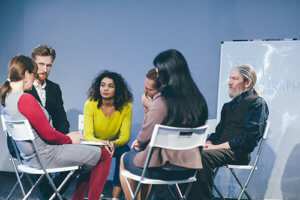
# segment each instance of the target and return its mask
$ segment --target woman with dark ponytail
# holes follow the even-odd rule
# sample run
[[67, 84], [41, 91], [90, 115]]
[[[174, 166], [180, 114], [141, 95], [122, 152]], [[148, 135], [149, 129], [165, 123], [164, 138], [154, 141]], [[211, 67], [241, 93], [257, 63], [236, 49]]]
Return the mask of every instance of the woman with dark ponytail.
[[[158, 78], [161, 86], [158, 93], [153, 97], [153, 101], [150, 107], [148, 115], [143, 127], [140, 131], [137, 138], [132, 145], [133, 150], [123, 155], [120, 168], [120, 172], [125, 169], [137, 175], [141, 175], [148, 151], [149, 147], [149, 142], [151, 139], [155, 124], [160, 124], [178, 127], [198, 127], [204, 125], [208, 116], [208, 111], [206, 101], [194, 82], [191, 76], [186, 60], [180, 52], [174, 49], [170, 49], [157, 55], [153, 62], [158, 74]], [[149, 164], [148, 176], [151, 178], [168, 179], [177, 179], [189, 177], [194, 173], [194, 169], [198, 169], [202, 168], [200, 152], [199, 148], [188, 150], [182, 150], [180, 151], [154, 148]], [[131, 199], [125, 179], [120, 175], [123, 190], [127, 199]], [[141, 199], [146, 199], [148, 194], [148, 188], [145, 186], [141, 188]], [[135, 181], [130, 180], [131, 185], [137, 185]]]
[[[72, 199], [78, 200], [83, 199], [88, 188], [89, 188], [89, 199], [99, 200], [100, 196], [109, 173], [111, 161], [110, 155], [105, 149], [94, 146], [83, 145], [79, 144], [83, 138], [79, 132], [72, 132], [66, 135], [55, 130], [49, 123], [49, 116], [47, 112], [37, 101], [32, 95], [24, 93], [24, 90], [31, 90], [35, 77], [37, 77], [37, 65], [31, 58], [21, 55], [17, 55], [10, 60], [8, 71], [8, 78], [3, 84], [0, 89], [1, 106], [2, 113], [5, 119], [14, 120], [14, 121], [27, 119], [31, 125], [35, 137], [35, 141], [43, 163], [46, 168], [51, 168], [64, 167], [76, 165], [81, 165], [83, 170], [79, 177], [76, 189]], [[31, 145], [26, 141], [14, 141], [16, 142], [24, 162], [32, 166], [40, 168], [37, 158]]]

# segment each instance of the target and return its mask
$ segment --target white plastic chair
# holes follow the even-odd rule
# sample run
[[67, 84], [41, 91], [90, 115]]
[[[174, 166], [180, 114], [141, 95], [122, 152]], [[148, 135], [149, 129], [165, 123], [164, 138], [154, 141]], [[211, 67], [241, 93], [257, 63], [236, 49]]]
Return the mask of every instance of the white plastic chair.
[[[177, 192], [180, 198], [181, 199], [185, 199], [190, 191], [192, 183], [196, 181], [197, 170], [195, 170], [195, 174], [189, 178], [177, 180], [164, 180], [148, 178], [145, 177], [145, 173], [148, 167], [148, 164], [152, 153], [153, 147], [163, 148], [177, 150], [186, 150], [202, 146], [205, 144], [207, 136], [207, 131], [208, 125], [203, 126], [196, 128], [180, 128], [167, 126], [156, 124], [153, 133], [151, 140], [149, 144], [149, 151], [144, 166], [143, 171], [141, 176], [136, 175], [126, 170], [122, 171], [120, 175], [124, 176], [131, 195], [133, 199], [135, 199], [142, 184], [164, 184], [166, 185], [175, 184]], [[134, 195], [132, 189], [130, 186], [128, 179], [132, 179], [139, 182], [136, 189]], [[187, 188], [185, 194], [183, 195], [178, 185], [183, 183], [189, 183]]]
[[[18, 151], [16, 151], [17, 147], [16, 147], [14, 142], [11, 136], [8, 134], [6, 126], [4, 122], [3, 116], [1, 115], [2, 126], [4, 133], [5, 131], [6, 136], [13, 146], [13, 147], [15, 151], [16, 157], [14, 157], [10, 154], [9, 153], [10, 158], [9, 159], [11, 162], [13, 166], [14, 171], [17, 180], [15, 184], [6, 198], [6, 200], [8, 200], [11, 196], [19, 184], [19, 188], [20, 187], [23, 197], [25, 196], [25, 192], [24, 187], [21, 180], [24, 178], [24, 173], [20, 171], [18, 171], [17, 167], [17, 163], [19, 164], [21, 163], [21, 159]], [[32, 180], [29, 178], [27, 174], [25, 176], [30, 184], [33, 184]]]
[[[241, 191], [238, 200], [240, 200], [242, 197], [244, 193], [249, 200], [251, 200], [252, 199], [250, 195], [247, 191], [246, 189], [255, 170], [257, 170], [257, 166], [258, 160], [259, 160], [263, 145], [267, 137], [268, 132], [270, 123], [268, 122], [270, 121], [266, 121], [265, 129], [262, 137], [259, 143], [258, 148], [253, 165], [228, 165], [222, 166], [229, 169], [231, 173], [232, 174], [242, 190]], [[243, 185], [242, 183], [239, 179], [235, 171], [235, 169], [246, 170], [250, 170], [249, 174], [245, 183]], [[222, 200], [224, 200], [224, 198], [222, 194], [215, 184], [213, 184], [213, 187], [218, 194]], [[218, 167], [215, 171], [215, 177], [219, 169]]]
[[[80, 114], [78, 116], [78, 130], [82, 135], [84, 138], [84, 115]], [[85, 141], [85, 140], [81, 142], [81, 144], [88, 145], [102, 146], [106, 145], [105, 144], [101, 142], [91, 141]]]
[[79, 114], [78, 117], [78, 130], [82, 135], [83, 137], [84, 135], [84, 115], [83, 114]]
[[[14, 141], [31, 141], [41, 167], [37, 168], [23, 164], [20, 159], [20, 163], [17, 163], [17, 169], [21, 172], [29, 174], [36, 174], [41, 175], [39, 179], [33, 184], [31, 188], [26, 195], [23, 192], [24, 196], [23, 200], [27, 199], [35, 188], [36, 188], [43, 178], [46, 177], [54, 192], [50, 199], [51, 200], [56, 196], [61, 200], [62, 198], [59, 192], [63, 186], [76, 170], [80, 169], [80, 166], [73, 166], [57, 168], [45, 168], [40, 158], [39, 152], [38, 152], [34, 138], [34, 134], [33, 134], [31, 126], [28, 120], [23, 120], [15, 121], [5, 120], [1, 114], [1, 118], [5, 128], [6, 128], [8, 136], [13, 138]], [[49, 174], [53, 173], [62, 172], [66, 171], [70, 171], [62, 183], [57, 188], [53, 182]], [[22, 180], [18, 179], [20, 186], [22, 185], [21, 181]], [[13, 142], [15, 150], [17, 150], [15, 145]]]

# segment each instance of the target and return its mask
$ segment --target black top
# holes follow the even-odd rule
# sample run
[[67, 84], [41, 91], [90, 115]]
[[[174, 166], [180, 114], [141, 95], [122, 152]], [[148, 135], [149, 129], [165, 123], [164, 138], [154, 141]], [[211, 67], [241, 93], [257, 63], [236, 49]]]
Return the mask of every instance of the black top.
[[213, 142], [213, 144], [219, 144], [228, 141], [231, 149], [241, 149], [251, 153], [256, 146], [259, 140], [262, 136], [264, 131], [266, 121], [268, 117], [269, 113], [268, 107], [264, 99], [254, 94], [252, 90], [244, 93], [240, 95], [231, 101], [224, 104], [221, 114], [221, 119], [219, 123], [216, 128], [215, 134], [213, 134], [207, 139]]

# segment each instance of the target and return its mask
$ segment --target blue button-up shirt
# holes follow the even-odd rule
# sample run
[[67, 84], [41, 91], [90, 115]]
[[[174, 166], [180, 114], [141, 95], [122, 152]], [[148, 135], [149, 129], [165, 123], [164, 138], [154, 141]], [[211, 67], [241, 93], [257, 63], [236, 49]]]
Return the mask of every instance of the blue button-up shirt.
[[[265, 123], [268, 118], [269, 112], [267, 104], [263, 98], [260, 97], [255, 100], [251, 104], [248, 111], [246, 113], [245, 118], [243, 123], [245, 128], [244, 133], [237, 137], [228, 141], [231, 149], [242, 149], [247, 151], [251, 153], [256, 146], [259, 140], [262, 136], [265, 128]], [[224, 121], [226, 117], [225, 114], [225, 108], [224, 110], [226, 104], [224, 104], [221, 114], [221, 119], [219, 123], [216, 128], [215, 134], [211, 134], [208, 140], [212, 141], [214, 143], [220, 136], [222, 132], [223, 126]], [[254, 93], [251, 89], [250, 91], [245, 92], [232, 100], [229, 104], [230, 104], [232, 111], [234, 111], [239, 103], [246, 97]]]

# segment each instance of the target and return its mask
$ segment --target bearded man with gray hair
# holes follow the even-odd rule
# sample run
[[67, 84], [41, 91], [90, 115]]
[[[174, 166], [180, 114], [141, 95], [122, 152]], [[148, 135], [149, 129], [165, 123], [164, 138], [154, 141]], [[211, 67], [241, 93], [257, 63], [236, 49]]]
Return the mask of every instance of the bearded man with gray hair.
[[265, 101], [256, 90], [255, 86], [257, 79], [256, 74], [252, 66], [245, 64], [241, 64], [232, 68], [229, 78], [228, 87], [229, 85], [229, 95], [232, 101], [224, 104], [221, 113], [221, 118], [219, 123], [216, 128], [215, 133], [211, 134], [201, 152], [203, 167], [204, 168], [199, 170], [197, 177], [197, 182], [193, 184], [192, 189], [188, 198], [191, 200], [205, 200], [212, 199], [212, 190], [214, 169], [229, 164], [249, 164], [250, 160], [250, 153], [253, 151], [263, 134], [269, 113], [268, 107]]

